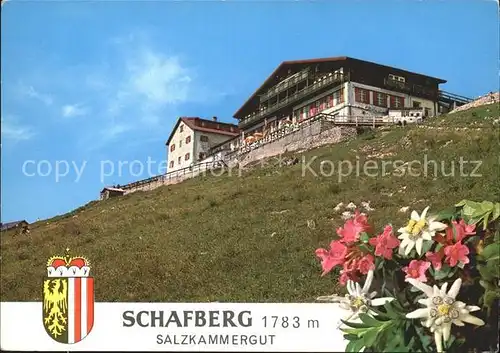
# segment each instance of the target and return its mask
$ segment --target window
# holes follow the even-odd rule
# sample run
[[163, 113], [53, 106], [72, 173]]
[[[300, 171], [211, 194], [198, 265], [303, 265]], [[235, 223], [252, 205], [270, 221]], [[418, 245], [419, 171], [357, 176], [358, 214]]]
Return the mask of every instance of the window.
[[203, 160], [205, 157], [206, 156], [204, 152], [200, 152], [199, 155], [199, 160]]
[[208, 136], [202, 135], [200, 137], [200, 141], [203, 142], [208, 142]]
[[190, 153], [186, 153], [185, 155], [185, 159], [186, 161], [190, 159]]
[[316, 115], [317, 111], [316, 104], [318, 102], [314, 102], [316, 103], [310, 104], [309, 108], [310, 112], [310, 116], [312, 117], [312, 116]]
[[182, 132], [183, 132], [184, 125], [182, 124], [181, 123], [179, 131]]
[[333, 95], [328, 95], [326, 99], [326, 106], [327, 108], [331, 108], [333, 105]]
[[185, 142], [187, 144], [189, 144], [191, 140], [191, 136], [187, 136]]
[[181, 157], [178, 157], [178, 164], [181, 164]]
[[182, 145], [182, 140], [179, 140], [179, 146], [181, 149]]
[[413, 107], [416, 108], [420, 108], [421, 106], [421, 102], [415, 101], [413, 101]]
[[370, 91], [366, 90], [367, 89], [355, 88], [355, 101], [358, 102], [363, 103], [370, 104]]
[[389, 79], [395, 81], [403, 82], [403, 83], [405, 82], [405, 78], [404, 77], [391, 74], [389, 74]]
[[176, 151], [175, 150], [175, 144], [172, 144], [170, 147], [170, 152]]
[[173, 168], [174, 166], [174, 161], [170, 161], [170, 165], [169, 163], [170, 168]]
[[341, 101], [341, 92], [340, 90], [335, 92], [334, 91], [333, 97], [335, 100], [335, 104], [339, 104]]
[[403, 97], [391, 96], [390, 99], [390, 107], [393, 108], [403, 108], [404, 104], [404, 99]]
[[374, 105], [381, 107], [387, 107], [387, 95], [383, 93], [374, 92]]

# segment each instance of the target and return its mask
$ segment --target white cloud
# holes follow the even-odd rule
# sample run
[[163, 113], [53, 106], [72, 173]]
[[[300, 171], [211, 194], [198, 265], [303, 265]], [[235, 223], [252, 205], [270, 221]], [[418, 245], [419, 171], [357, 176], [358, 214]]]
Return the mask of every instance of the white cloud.
[[61, 109], [63, 117], [68, 118], [87, 115], [88, 113], [88, 108], [85, 107], [80, 104], [67, 104], [69, 105], [64, 105]]
[[167, 109], [189, 101], [193, 83], [192, 72], [182, 64], [178, 57], [167, 55], [144, 46], [135, 53], [128, 57], [120, 74], [119, 84], [115, 87], [107, 106], [107, 111], [112, 117], [123, 116], [125, 112], [135, 112], [132, 123], [150, 125], [155, 125], [159, 123], [158, 115], [162, 109]]
[[51, 95], [42, 93], [37, 91], [33, 86], [25, 86], [21, 84], [21, 87], [22, 93], [29, 97], [40, 101], [46, 105], [47, 106], [49, 106], [53, 104], [53, 99]]
[[7, 140], [16, 141], [28, 140], [35, 136], [35, 133], [31, 127], [19, 124], [15, 118], [11, 116], [7, 116], [4, 120], [4, 118], [1, 119], [1, 134], [2, 138]]
[[136, 93], [144, 97], [150, 106], [153, 105], [174, 104], [186, 101], [188, 98], [189, 85], [192, 81], [187, 69], [182, 66], [177, 57], [165, 57], [150, 50], [144, 50], [141, 54], [137, 61], [129, 64], [128, 70], [130, 82], [130, 88]]
[[[137, 31], [127, 36], [111, 39], [101, 52], [96, 52], [87, 63], [76, 66], [65, 66], [63, 62], [57, 62], [38, 67], [36, 71], [24, 77], [23, 81], [31, 84], [20, 86], [22, 94], [42, 102], [49, 108], [46, 113], [56, 117], [70, 118], [87, 115], [87, 119], [78, 119], [78, 133], [85, 146], [93, 145], [98, 146], [118, 140], [125, 134], [133, 134], [137, 138], [164, 138], [168, 135], [171, 124], [179, 114], [189, 114], [180, 110], [181, 106], [188, 102], [212, 102], [225, 98], [218, 90], [204, 86], [197, 77], [198, 72], [186, 64], [185, 58], [155, 45], [148, 33]], [[49, 90], [54, 96], [47, 94]]]

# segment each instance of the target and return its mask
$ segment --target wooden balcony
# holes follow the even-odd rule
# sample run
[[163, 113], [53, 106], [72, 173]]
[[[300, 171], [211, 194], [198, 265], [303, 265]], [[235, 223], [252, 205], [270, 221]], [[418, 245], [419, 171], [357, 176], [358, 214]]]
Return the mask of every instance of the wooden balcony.
[[391, 89], [395, 89], [406, 93], [410, 93], [412, 89], [411, 85], [405, 82], [400, 81], [387, 78], [385, 78], [384, 81], [385, 86], [389, 87]]
[[312, 84], [303, 88], [303, 89], [268, 107], [256, 113], [250, 117], [240, 120], [239, 127], [244, 127], [269, 115], [284, 107], [296, 102], [301, 99], [321, 89], [326, 87], [337, 83], [341, 83], [349, 80], [349, 76], [337, 73], [327, 77], [323, 79], [318, 80]]
[[276, 95], [294, 86], [310, 77], [310, 69], [309, 67], [299, 72], [296, 76], [286, 79], [285, 79], [276, 85], [272, 87], [266, 92], [260, 96], [260, 102], [262, 103], [267, 100]]
[[403, 82], [387, 78], [384, 80], [384, 84], [388, 89], [397, 91], [412, 95], [422, 96], [431, 99], [436, 99], [438, 96], [438, 91], [434, 89], [427, 87], [419, 85], [406, 83], [407, 82]]

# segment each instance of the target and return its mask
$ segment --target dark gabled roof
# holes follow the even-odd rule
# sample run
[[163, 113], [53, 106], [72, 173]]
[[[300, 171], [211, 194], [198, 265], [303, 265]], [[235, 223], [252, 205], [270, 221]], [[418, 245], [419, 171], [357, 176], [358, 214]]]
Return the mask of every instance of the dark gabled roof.
[[4, 223], [1, 224], [1, 230], [3, 231], [8, 230], [14, 228], [23, 223], [30, 224], [25, 220], [19, 220], [21, 221], [16, 221], [12, 222]]
[[273, 80], [280, 70], [286, 66], [290, 66], [302, 64], [309, 64], [342, 61], [350, 60], [355, 61], [387, 68], [393, 68], [399, 71], [412, 74], [417, 75], [428, 77], [437, 81], [440, 83], [446, 83], [447, 81], [442, 79], [409, 71], [372, 62], [353, 58], [345, 56], [340, 56], [336, 57], [321, 58], [300, 60], [284, 61], [275, 69], [261, 85], [233, 115], [235, 117], [239, 114], [244, 107], [260, 92], [263, 87]]
[[[197, 117], [180, 117], [177, 121], [167, 141], [166, 140], [166, 145], [169, 145], [170, 142], [181, 121], [187, 126], [193, 130], [205, 132], [225, 135], [233, 137], [239, 135], [239, 130], [238, 126], [233, 124], [210, 120]], [[201, 126], [202, 123], [208, 126]], [[219, 126], [219, 128], [216, 127]]]

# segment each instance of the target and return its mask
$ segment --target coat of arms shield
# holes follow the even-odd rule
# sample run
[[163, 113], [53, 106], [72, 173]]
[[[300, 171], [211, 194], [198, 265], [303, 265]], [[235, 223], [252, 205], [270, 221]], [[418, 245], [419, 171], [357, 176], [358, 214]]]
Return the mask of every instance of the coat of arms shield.
[[73, 344], [78, 342], [85, 338], [91, 331], [94, 323], [94, 283], [93, 278], [89, 276], [90, 272], [89, 262], [83, 257], [71, 257], [67, 255], [64, 257], [54, 256], [49, 259], [47, 263], [47, 272], [48, 276], [44, 279], [43, 286], [43, 324], [46, 331], [51, 338], [58, 342], [68, 344]]

